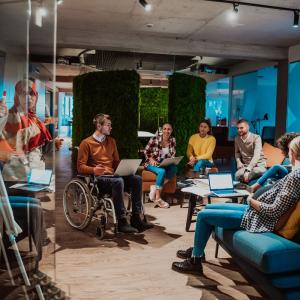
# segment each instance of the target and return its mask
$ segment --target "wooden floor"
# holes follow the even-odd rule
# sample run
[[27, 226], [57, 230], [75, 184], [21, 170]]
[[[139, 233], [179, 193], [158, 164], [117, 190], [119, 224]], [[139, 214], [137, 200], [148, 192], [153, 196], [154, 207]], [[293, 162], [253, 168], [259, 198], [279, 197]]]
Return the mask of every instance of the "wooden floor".
[[155, 224], [154, 228], [138, 236], [124, 236], [116, 238], [110, 233], [104, 240], [98, 240], [95, 235], [95, 228], [93, 224], [84, 232], [74, 230], [65, 221], [62, 209], [62, 191], [65, 185], [72, 176], [70, 165], [71, 154], [66, 144], [62, 150], [56, 153], [56, 184], [55, 231], [55, 261], [54, 280], [63, 291], [73, 299], [108, 299], [147, 299], [151, 300], [166, 299], [202, 299], [206, 300], [217, 299], [267, 299], [259, 290], [240, 273], [238, 268], [231, 259], [222, 249], [219, 253], [219, 259], [214, 258], [215, 241], [209, 240], [206, 252], [207, 261], [204, 265], [204, 276], [189, 276], [177, 273], [171, 270], [171, 263], [176, 260], [175, 254], [178, 249], [185, 249], [193, 244], [193, 232], [185, 233], [184, 228], [187, 208], [181, 208], [177, 205], [173, 205], [169, 210], [154, 209], [150, 203], [145, 206], [150, 221]]

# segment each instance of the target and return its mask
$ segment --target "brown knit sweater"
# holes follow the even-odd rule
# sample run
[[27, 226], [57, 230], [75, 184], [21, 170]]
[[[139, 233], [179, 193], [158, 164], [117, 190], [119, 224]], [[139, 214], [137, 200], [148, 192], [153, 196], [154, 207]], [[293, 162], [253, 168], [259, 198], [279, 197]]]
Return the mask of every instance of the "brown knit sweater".
[[79, 147], [78, 157], [77, 162], [77, 169], [80, 174], [94, 174], [93, 168], [99, 164], [103, 165], [105, 168], [104, 174], [112, 174], [116, 168], [119, 162], [119, 156], [116, 144], [115, 139], [109, 136], [107, 136], [104, 142], [99, 142], [92, 137], [94, 136], [90, 136], [82, 141]]

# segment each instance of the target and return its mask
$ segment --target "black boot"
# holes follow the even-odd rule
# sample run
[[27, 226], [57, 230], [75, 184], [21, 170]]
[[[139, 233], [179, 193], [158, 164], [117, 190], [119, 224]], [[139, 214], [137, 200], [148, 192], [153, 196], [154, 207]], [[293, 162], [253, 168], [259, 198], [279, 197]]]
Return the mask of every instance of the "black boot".
[[201, 257], [192, 257], [187, 259], [182, 262], [173, 262], [172, 265], [172, 269], [178, 272], [185, 273], [193, 274], [197, 275], [201, 275], [203, 274], [203, 270], [201, 261]]
[[140, 232], [142, 232], [148, 229], [153, 228], [154, 225], [146, 222], [142, 220], [139, 214], [133, 214], [131, 217], [130, 221], [131, 225], [132, 226], [138, 230]]
[[[178, 250], [176, 254], [177, 256], [178, 257], [182, 259], [187, 259], [192, 257], [193, 247], [191, 247], [185, 250]], [[201, 261], [205, 261], [205, 256], [204, 252], [202, 258], [201, 256]]]
[[128, 223], [126, 218], [125, 217], [118, 220], [118, 231], [124, 233], [137, 233], [138, 231], [137, 229], [133, 227], [129, 224]]

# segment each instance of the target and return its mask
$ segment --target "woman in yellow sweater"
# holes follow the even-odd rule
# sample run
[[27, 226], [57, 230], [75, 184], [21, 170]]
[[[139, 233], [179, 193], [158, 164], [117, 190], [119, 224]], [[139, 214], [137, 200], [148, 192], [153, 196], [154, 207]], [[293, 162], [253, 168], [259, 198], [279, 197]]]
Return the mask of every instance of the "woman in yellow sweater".
[[194, 171], [199, 172], [202, 168], [211, 167], [213, 166], [213, 162], [212, 157], [216, 144], [216, 140], [213, 136], [209, 134], [211, 130], [211, 124], [210, 120], [204, 120], [200, 121], [199, 128], [199, 133], [192, 135], [189, 140], [187, 151], [187, 156], [189, 160], [188, 165], [192, 166]]

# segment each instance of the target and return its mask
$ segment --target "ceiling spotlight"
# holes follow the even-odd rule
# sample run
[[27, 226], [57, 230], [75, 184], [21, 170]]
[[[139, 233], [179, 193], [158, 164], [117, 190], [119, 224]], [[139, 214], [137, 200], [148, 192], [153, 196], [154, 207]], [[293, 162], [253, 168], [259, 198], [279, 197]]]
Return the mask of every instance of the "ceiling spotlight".
[[296, 10], [294, 12], [294, 18], [293, 27], [297, 28], [298, 26], [299, 28], [299, 12], [300, 11]]
[[145, 0], [139, 0], [139, 3], [144, 7], [145, 11], [149, 12], [150, 11], [152, 10], [152, 5], [147, 3], [147, 1]]
[[237, 3], [233, 3], [233, 11], [234, 13], [238, 13], [238, 8], [239, 4]]
[[61, 5], [63, 2], [63, 0], [57, 0], [57, 5]]

